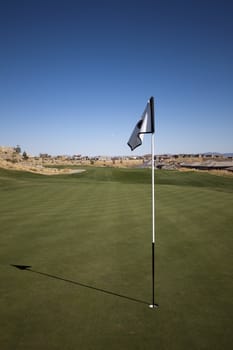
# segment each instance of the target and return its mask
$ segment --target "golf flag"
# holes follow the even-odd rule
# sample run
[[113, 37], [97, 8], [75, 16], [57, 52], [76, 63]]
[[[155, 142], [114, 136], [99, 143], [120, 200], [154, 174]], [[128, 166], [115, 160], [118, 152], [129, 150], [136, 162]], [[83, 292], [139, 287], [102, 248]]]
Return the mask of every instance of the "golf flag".
[[136, 125], [129, 139], [128, 144], [132, 151], [137, 147], [141, 145], [143, 141], [144, 134], [149, 133], [151, 134], [151, 168], [152, 174], [151, 178], [152, 186], [152, 196], [151, 194], [152, 204], [151, 208], [152, 210], [152, 302], [149, 306], [150, 308], [155, 309], [159, 306], [155, 302], [155, 192], [154, 187], [155, 189], [155, 183], [154, 178], [155, 180], [154, 171], [155, 167], [154, 158], [155, 158], [154, 153], [154, 137], [155, 139], [154, 130], [154, 99], [155, 98], [151, 97], [147, 104], [145, 109], [140, 119]]
[[143, 113], [141, 118], [136, 125], [131, 135], [127, 144], [128, 144], [132, 151], [137, 147], [141, 145], [143, 141], [144, 135], [144, 134], [149, 133], [154, 133], [154, 108], [153, 97], [151, 97], [149, 101], [148, 101], [145, 109]]

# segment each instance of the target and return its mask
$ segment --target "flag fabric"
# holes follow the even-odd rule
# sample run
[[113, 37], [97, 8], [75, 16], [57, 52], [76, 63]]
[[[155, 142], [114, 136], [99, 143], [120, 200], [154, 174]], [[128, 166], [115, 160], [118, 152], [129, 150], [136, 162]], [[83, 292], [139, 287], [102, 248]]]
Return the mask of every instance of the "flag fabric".
[[131, 135], [127, 144], [128, 144], [132, 151], [137, 147], [141, 145], [142, 145], [144, 134], [149, 133], [154, 133], [154, 125], [153, 96], [148, 102], [144, 111], [141, 118], [136, 125]]

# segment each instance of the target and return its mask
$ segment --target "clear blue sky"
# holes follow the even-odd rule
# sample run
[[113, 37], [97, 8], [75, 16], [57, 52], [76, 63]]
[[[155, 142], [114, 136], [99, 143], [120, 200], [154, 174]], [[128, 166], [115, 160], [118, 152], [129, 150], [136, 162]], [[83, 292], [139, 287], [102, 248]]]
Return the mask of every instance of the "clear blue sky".
[[30, 154], [48, 153], [54, 154], [113, 155], [142, 154], [150, 153], [150, 136], [145, 137], [144, 145], [131, 153], [127, 141], [150, 96], [154, 96], [156, 112], [156, 153], [192, 153], [212, 151], [225, 152], [233, 152], [233, 1], [229, 0], [131, 0], [2, 0], [0, 6], [0, 145], [19, 145]]

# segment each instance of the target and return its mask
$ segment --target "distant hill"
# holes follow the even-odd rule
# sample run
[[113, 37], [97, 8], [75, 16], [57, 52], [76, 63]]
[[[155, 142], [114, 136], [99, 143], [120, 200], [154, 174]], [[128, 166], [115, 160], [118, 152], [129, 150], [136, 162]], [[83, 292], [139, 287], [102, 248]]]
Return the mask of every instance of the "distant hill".
[[212, 152], [204, 152], [206, 153], [201, 153], [206, 156], [207, 155], [213, 155], [220, 156], [229, 157], [233, 157], [233, 153], [226, 153]]

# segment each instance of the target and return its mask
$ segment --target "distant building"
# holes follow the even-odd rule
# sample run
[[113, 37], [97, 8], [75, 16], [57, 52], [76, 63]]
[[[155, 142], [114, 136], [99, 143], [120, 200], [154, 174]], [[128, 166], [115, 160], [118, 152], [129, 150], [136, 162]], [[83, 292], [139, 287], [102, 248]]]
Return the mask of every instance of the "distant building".
[[51, 158], [51, 155], [50, 155], [46, 153], [41, 153], [40, 152], [39, 157], [43, 159], [47, 158]]

